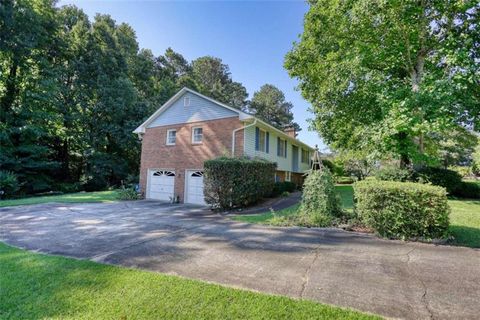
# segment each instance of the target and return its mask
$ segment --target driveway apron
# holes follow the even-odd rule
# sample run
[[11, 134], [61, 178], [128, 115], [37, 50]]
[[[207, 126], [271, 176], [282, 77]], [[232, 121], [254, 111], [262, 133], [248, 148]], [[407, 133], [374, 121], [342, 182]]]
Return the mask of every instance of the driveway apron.
[[480, 312], [480, 251], [477, 249], [383, 240], [370, 235], [342, 231], [337, 229], [275, 228], [236, 222], [199, 207], [168, 204], [150, 201], [135, 201], [104, 204], [48, 204], [0, 208], [0, 241], [25, 249], [172, 274], [243, 288], [348, 307], [393, 318], [418, 319], [478, 319]]

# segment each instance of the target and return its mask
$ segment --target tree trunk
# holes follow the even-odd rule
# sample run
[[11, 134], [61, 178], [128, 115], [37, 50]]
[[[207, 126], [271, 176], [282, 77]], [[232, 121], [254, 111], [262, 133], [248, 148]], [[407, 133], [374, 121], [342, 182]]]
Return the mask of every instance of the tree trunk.
[[[418, 54], [416, 62], [411, 72], [411, 88], [413, 93], [416, 94], [420, 91], [420, 84], [422, 80], [424, 71], [425, 57], [424, 49], [422, 48]], [[422, 155], [424, 152], [424, 134], [420, 133], [418, 137], [418, 145], [419, 151]], [[421, 106], [417, 106], [416, 111], [417, 115], [423, 119], [423, 114]]]

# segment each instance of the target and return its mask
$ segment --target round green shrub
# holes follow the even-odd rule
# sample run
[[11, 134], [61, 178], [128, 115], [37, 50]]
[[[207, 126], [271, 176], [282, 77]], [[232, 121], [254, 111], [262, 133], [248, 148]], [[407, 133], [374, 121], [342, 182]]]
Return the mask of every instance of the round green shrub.
[[466, 181], [461, 183], [453, 193], [453, 195], [458, 197], [465, 198], [476, 199], [480, 199], [480, 184], [478, 184], [474, 182], [466, 182]]
[[300, 209], [301, 219], [304, 223], [306, 225], [322, 227], [329, 226], [334, 218], [340, 216], [341, 214], [340, 204], [335, 191], [334, 181], [332, 175], [328, 169], [324, 167], [324, 169], [311, 172], [304, 181], [302, 199]]
[[429, 182], [434, 185], [439, 186], [446, 188], [447, 192], [451, 194], [460, 186], [462, 182], [462, 178], [457, 172], [450, 170], [441, 168], [433, 167], [424, 167], [417, 170], [420, 182]]
[[387, 167], [385, 167], [380, 169], [375, 172], [375, 178], [379, 180], [386, 181], [398, 181], [402, 182], [413, 181], [414, 179], [414, 174], [413, 170], [400, 168], [391, 166]]
[[17, 176], [14, 172], [8, 171], [2, 171], [4, 170], [0, 171], [0, 191], [3, 191], [3, 195], [0, 194], [0, 197], [10, 197], [18, 192], [20, 188], [20, 184], [19, 184]]
[[354, 183], [355, 208], [357, 215], [365, 225], [376, 231], [379, 235], [390, 238], [410, 239], [419, 237], [429, 239], [446, 237], [449, 224], [449, 217], [450, 209], [448, 205], [446, 190], [441, 187], [418, 183], [370, 180]]

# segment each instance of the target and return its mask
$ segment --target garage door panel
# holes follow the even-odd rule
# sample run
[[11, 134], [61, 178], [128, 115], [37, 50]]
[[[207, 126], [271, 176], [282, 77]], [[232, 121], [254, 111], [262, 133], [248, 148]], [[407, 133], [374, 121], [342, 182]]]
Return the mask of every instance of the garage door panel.
[[187, 186], [186, 191], [186, 202], [196, 204], [202, 205], [206, 205], [203, 192], [204, 187], [203, 180], [203, 171], [187, 171], [186, 178], [186, 182]]
[[175, 172], [167, 170], [159, 170], [157, 171], [151, 171], [149, 175], [149, 185], [148, 198], [151, 199], [162, 200], [169, 201], [174, 195]]

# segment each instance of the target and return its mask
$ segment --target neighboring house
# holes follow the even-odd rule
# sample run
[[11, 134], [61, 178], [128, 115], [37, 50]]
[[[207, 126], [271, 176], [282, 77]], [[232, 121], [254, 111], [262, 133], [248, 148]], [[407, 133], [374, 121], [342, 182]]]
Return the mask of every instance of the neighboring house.
[[187, 88], [183, 88], [134, 131], [142, 141], [140, 173], [140, 188], [146, 199], [171, 200], [178, 197], [180, 202], [199, 204], [204, 204], [203, 189], [203, 162], [207, 160], [226, 155], [259, 157], [278, 163], [275, 180], [302, 183], [303, 174], [308, 168], [313, 149], [295, 138], [294, 130], [284, 132], [251, 115], [207, 97]]

